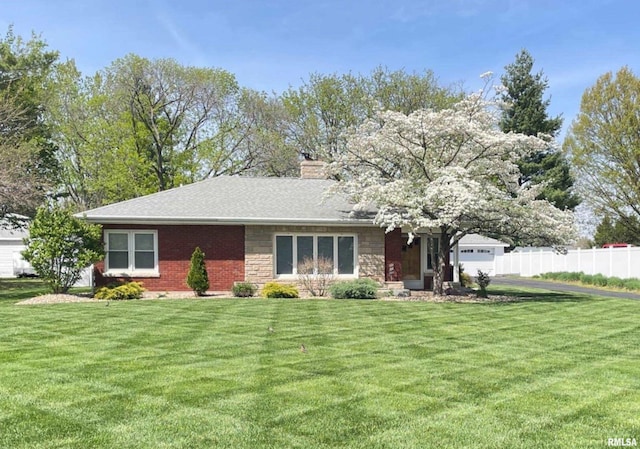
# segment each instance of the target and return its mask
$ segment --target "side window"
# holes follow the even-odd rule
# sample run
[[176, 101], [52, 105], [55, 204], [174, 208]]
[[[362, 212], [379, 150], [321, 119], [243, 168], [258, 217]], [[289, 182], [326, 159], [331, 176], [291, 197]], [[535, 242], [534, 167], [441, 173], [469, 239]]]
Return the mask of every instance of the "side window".
[[108, 233], [108, 251], [107, 255], [108, 265], [107, 269], [128, 269], [129, 267], [128, 233]]
[[138, 271], [145, 273], [157, 271], [157, 235], [155, 231], [111, 231], [109, 230], [105, 232], [107, 251], [105, 263], [106, 270], [118, 273], [134, 273]]
[[293, 236], [276, 236], [276, 274], [293, 274]]

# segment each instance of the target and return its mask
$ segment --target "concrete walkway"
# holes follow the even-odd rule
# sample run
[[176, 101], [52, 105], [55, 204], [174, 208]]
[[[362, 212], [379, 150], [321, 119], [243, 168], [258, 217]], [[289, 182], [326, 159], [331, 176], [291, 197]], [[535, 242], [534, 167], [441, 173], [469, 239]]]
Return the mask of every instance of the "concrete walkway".
[[543, 289], [551, 291], [577, 293], [581, 293], [606, 297], [629, 299], [640, 300], [640, 294], [628, 292], [611, 291], [569, 284], [541, 280], [537, 279], [516, 277], [507, 277], [497, 276], [491, 279], [491, 286], [501, 286], [499, 285]]

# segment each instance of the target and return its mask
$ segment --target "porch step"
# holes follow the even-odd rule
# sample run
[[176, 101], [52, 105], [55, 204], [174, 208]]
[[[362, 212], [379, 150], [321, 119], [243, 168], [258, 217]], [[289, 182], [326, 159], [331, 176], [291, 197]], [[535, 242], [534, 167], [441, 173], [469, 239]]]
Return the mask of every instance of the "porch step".
[[378, 290], [378, 296], [381, 297], [388, 296], [403, 297], [407, 297], [411, 296], [411, 290], [404, 288], [404, 285], [402, 281], [397, 282], [385, 282], [383, 288]]

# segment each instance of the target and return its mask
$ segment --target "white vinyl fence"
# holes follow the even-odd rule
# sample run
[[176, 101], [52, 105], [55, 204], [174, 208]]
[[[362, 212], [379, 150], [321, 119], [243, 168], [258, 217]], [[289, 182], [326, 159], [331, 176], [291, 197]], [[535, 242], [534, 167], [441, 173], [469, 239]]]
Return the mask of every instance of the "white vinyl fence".
[[517, 274], [528, 277], [548, 272], [583, 272], [587, 274], [601, 274], [609, 277], [614, 276], [622, 278], [640, 278], [640, 247], [624, 247], [620, 248], [599, 248], [584, 250], [569, 250], [566, 255], [559, 254], [553, 251], [532, 249], [529, 251], [508, 253], [503, 256], [503, 263], [496, 265], [503, 270], [495, 274]]

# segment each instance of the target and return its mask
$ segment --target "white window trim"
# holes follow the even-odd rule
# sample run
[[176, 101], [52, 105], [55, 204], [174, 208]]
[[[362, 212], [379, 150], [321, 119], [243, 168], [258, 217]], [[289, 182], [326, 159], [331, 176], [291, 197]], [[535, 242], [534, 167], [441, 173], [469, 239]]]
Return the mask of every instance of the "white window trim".
[[[158, 254], [158, 241], [157, 230], [149, 229], [110, 229], [104, 231], [105, 245], [105, 270], [103, 275], [107, 277], [119, 277], [123, 276], [138, 277], [159, 277]], [[129, 269], [109, 269], [109, 234], [128, 234], [128, 251]], [[153, 234], [154, 252], [154, 269], [135, 269], [133, 265], [135, 260], [135, 234]]]
[[[314, 260], [317, 260], [317, 237], [333, 237], [334, 265], [334, 276], [338, 279], [355, 279], [359, 277], [358, 250], [358, 238], [357, 234], [347, 233], [310, 233], [306, 232], [294, 233], [288, 233], [284, 232], [274, 234], [272, 239], [273, 257], [273, 265], [272, 269], [274, 278], [286, 280], [289, 279], [293, 280], [298, 278], [297, 267], [297, 237], [313, 237], [313, 254]], [[292, 274], [277, 274], [277, 237], [292, 237], [293, 256], [293, 260]], [[338, 237], [350, 237], [354, 239], [353, 262], [354, 272], [351, 274], [338, 274]]]

